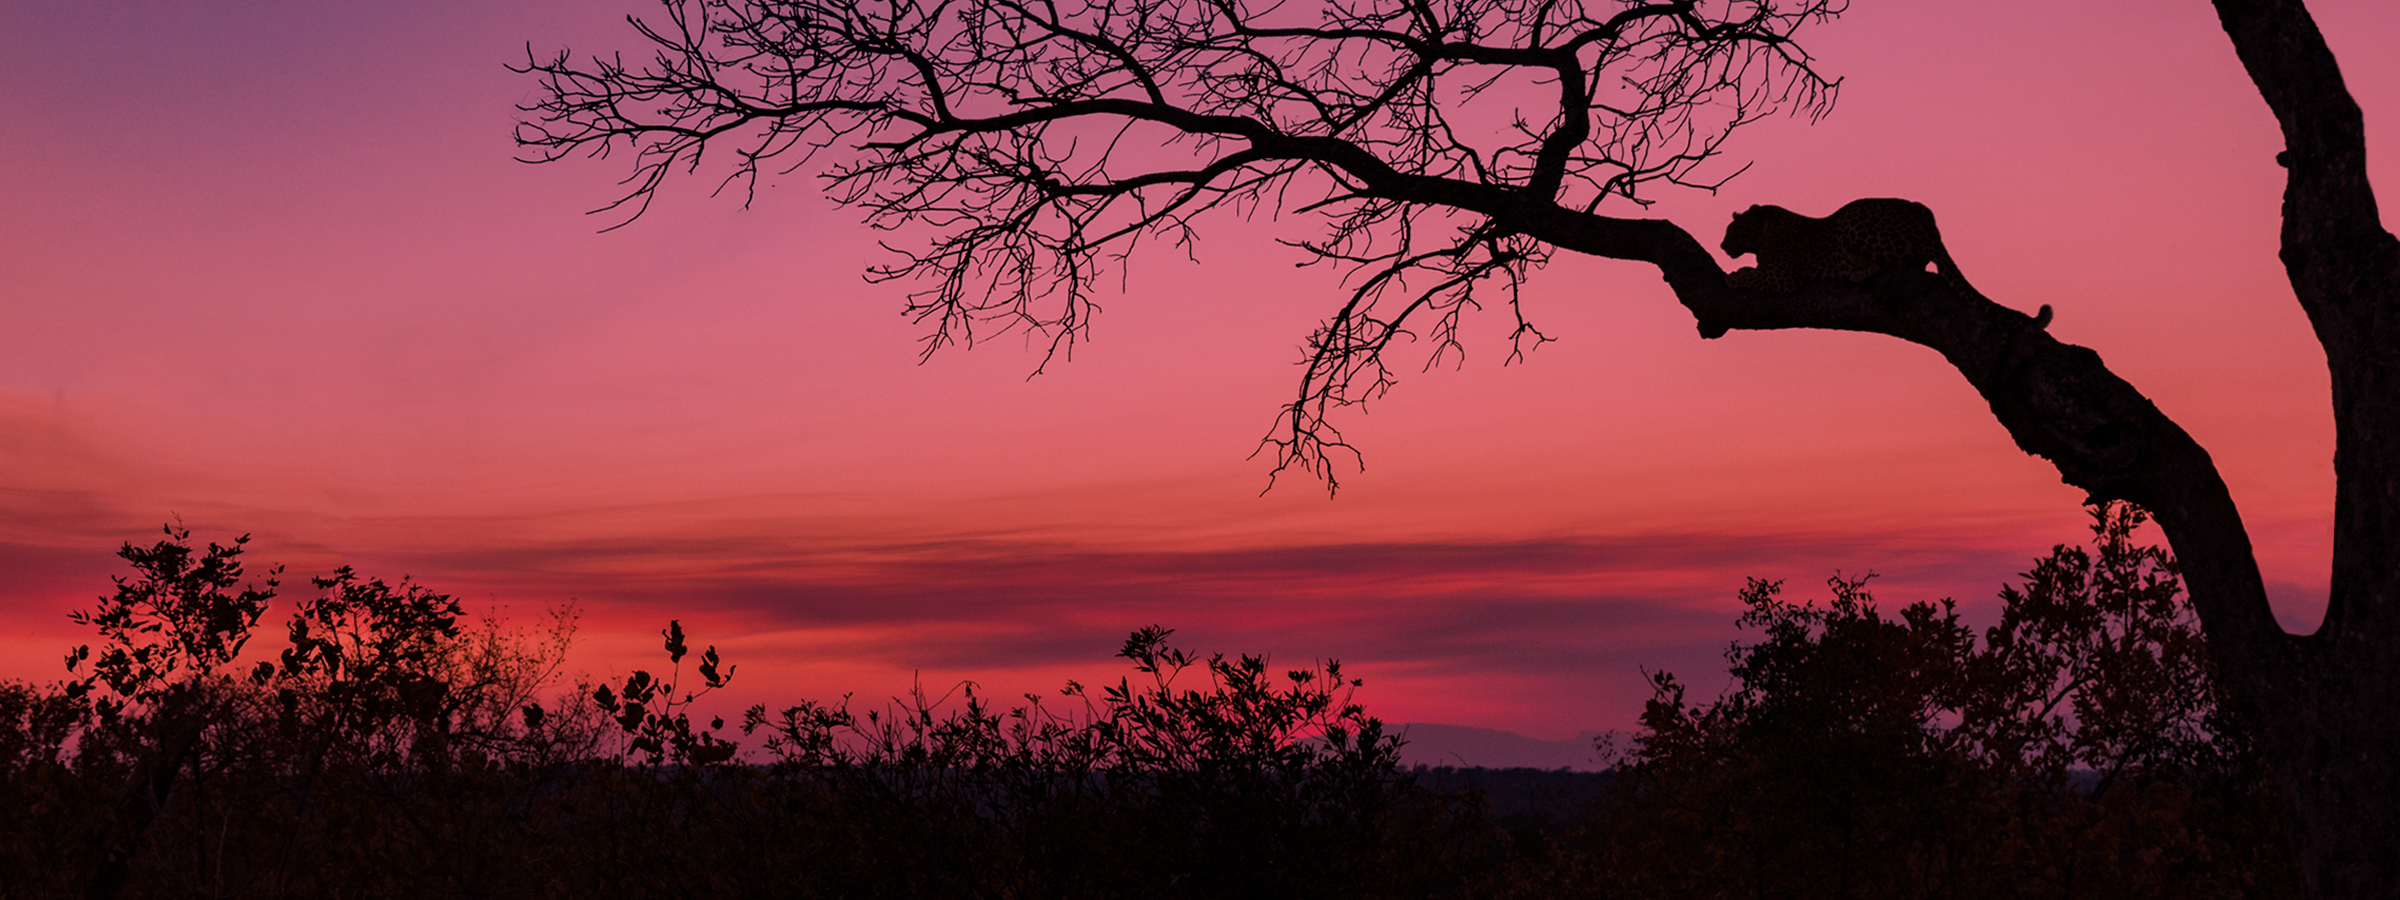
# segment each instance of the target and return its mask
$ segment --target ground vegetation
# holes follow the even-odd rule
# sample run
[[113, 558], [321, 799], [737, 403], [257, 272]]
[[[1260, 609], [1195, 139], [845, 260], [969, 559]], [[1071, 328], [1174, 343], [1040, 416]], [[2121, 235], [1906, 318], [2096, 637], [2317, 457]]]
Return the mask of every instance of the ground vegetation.
[[1834, 577], [1824, 603], [1786, 601], [1778, 584], [1754, 580], [1741, 594], [1747, 637], [1728, 648], [1732, 687], [1715, 700], [1694, 701], [1674, 675], [1658, 672], [1641, 726], [1608, 773], [1465, 773], [1402, 769], [1396, 739], [1355, 700], [1360, 681], [1333, 660], [1282, 670], [1257, 655], [1198, 655], [1173, 647], [1167, 628], [1135, 629], [1117, 653], [1130, 670], [1113, 682], [996, 704], [970, 684], [863, 705], [846, 696], [724, 715], [704, 711], [737, 668], [671, 621], [660, 635], [666, 667], [603, 680], [563, 676], [572, 611], [523, 627], [468, 616], [452, 596], [338, 569], [289, 610], [277, 649], [253, 640], [277, 605], [276, 572], [245, 579], [242, 541], [196, 547], [185, 530], [120, 552], [135, 571], [79, 618], [101, 642], [69, 651], [62, 681], [0, 684], [0, 897], [1286, 897], [2276, 897], [2297, 895], [2254, 730], [2225, 705], [2169, 554], [2134, 541], [2138, 510], [2096, 506], [2092, 547], [2058, 546], [2001, 595], [1999, 621], [1976, 632], [1948, 601], [1880, 610], [1862, 577]]

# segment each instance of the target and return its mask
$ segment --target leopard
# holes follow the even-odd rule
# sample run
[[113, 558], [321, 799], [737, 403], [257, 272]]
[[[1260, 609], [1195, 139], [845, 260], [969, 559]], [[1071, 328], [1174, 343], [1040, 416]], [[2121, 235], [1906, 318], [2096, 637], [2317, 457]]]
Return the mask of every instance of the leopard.
[[[1731, 257], [1755, 253], [1759, 264], [1727, 274], [1727, 286], [1786, 295], [1809, 283], [1840, 280], [1858, 284], [1885, 270], [1922, 271], [1930, 263], [1954, 290], [1967, 297], [1986, 299], [1968, 284], [1943, 245], [1932, 211], [1922, 203], [1896, 198], [1868, 198], [1851, 201], [1826, 218], [1807, 217], [1778, 206], [1756, 205], [1733, 216], [1720, 247]], [[2046, 304], [2034, 317], [2035, 328], [2046, 328], [2053, 312]]]

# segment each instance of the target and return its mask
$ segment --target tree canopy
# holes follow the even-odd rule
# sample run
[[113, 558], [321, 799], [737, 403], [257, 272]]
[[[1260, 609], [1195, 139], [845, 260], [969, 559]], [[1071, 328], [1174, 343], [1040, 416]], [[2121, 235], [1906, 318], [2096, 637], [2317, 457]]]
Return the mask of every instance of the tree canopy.
[[646, 58], [527, 57], [544, 90], [517, 138], [533, 161], [630, 150], [635, 170], [611, 210], [638, 217], [672, 173], [698, 171], [710, 150], [732, 159], [721, 185], [748, 195], [762, 175], [822, 164], [832, 194], [882, 229], [927, 225], [937, 236], [869, 276], [923, 281], [907, 310], [926, 325], [925, 352], [1014, 329], [1036, 333], [1055, 353], [1088, 336], [1094, 285], [1142, 242], [1190, 243], [1203, 213], [1290, 210], [1323, 214], [1322, 234], [1297, 248], [1348, 273], [1349, 295], [1309, 340], [1304, 376], [1269, 438], [1279, 461], [1337, 483], [1336, 457], [1355, 453], [1328, 414], [1383, 395], [1393, 382], [1383, 354], [1397, 337], [1429, 336], [1436, 358], [1457, 346], [1460, 317], [1495, 288], [1515, 321], [1513, 354], [1547, 339], [1519, 307], [1517, 287], [1561, 245], [1577, 248], [1560, 227], [1604, 208], [1637, 210], [1669, 186], [1715, 188], [1740, 170], [1718, 159], [1737, 127], [1780, 112], [1817, 116], [1831, 109], [1839, 85], [1816, 71], [1798, 36], [1841, 11], [1842, 1], [1636, 4], [1518, 0], [1307, 6], [1203, 0], [1084, 4], [806, 1], [793, 3], [666, 3], [662, 23], [634, 22], [651, 46]]

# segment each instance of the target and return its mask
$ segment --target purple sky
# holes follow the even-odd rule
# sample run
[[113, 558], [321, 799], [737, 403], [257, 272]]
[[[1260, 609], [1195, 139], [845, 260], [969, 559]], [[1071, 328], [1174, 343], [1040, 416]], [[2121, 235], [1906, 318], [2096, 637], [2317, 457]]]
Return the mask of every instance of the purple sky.
[[[339, 564], [418, 580], [525, 620], [570, 597], [585, 611], [579, 668], [601, 674], [649, 664], [669, 616], [743, 666], [737, 702], [880, 695], [971, 676], [1005, 694], [1116, 673], [1108, 656], [1131, 628], [1161, 622], [1192, 649], [1343, 659], [1383, 717], [1505, 728], [1545, 737], [1630, 725], [1651, 667], [1714, 686], [1744, 576], [1783, 578], [1806, 597], [1832, 572], [1876, 571], [1886, 601], [1956, 596], [1973, 614], [2048, 545], [2084, 537], [2080, 495], [2014, 447], [1966, 385], [1931, 352], [1882, 337], [1748, 332], [1705, 342], [1648, 267], [1563, 257], [1532, 281], [1530, 312], [1558, 342], [1504, 368], [1503, 315], [1477, 319], [1464, 367], [1418, 374], [1346, 429], [1368, 456], [1337, 499], [1295, 480], [1262, 497], [1267, 464], [1248, 456], [1297, 375], [1298, 344], [1339, 297], [1334, 280], [1273, 240], [1314, 234], [1310, 218], [1206, 221], [1196, 259], [1140, 257], [1074, 361], [1027, 380], [1039, 357], [1006, 340], [918, 364], [902, 286], [863, 283], [878, 237], [794, 175], [745, 208], [687, 179], [632, 227], [596, 234], [622, 162], [513, 163], [509, 130], [533, 83], [501, 68], [524, 53], [631, 47], [623, 21], [591, 3], [114, 3], [12, 8], [0, 40], [0, 471], [0, 677], [50, 678], [76, 633], [63, 616], [107, 588], [114, 548], [177, 514], [204, 539], [253, 532], [256, 560], [289, 564], [295, 584]], [[2054, 334], [2095, 349], [2212, 450], [2247, 515], [2281, 614], [2313, 625], [2327, 567], [2331, 437], [2322, 359], [2275, 261], [2279, 137], [2204, 2], [2061, 3], [1862, 3], [1811, 45], [1844, 92], [1830, 119], [1757, 125], [1731, 151], [1757, 165], [1718, 195], [1673, 196], [1651, 210], [1711, 239], [1733, 209], [1770, 202], [1820, 216], [1855, 196], [1908, 196], [1936, 209], [1951, 253], [1981, 292], [2015, 308], [2056, 307]], [[2400, 8], [2382, 0], [2313, 3], [2367, 116], [2371, 147], [2400, 147]]]

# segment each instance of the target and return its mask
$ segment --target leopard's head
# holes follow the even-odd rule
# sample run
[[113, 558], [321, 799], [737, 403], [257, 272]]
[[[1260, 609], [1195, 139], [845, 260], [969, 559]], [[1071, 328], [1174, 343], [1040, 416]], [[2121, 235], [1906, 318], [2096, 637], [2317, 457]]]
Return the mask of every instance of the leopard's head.
[[1766, 215], [1761, 212], [1765, 207], [1754, 205], [1748, 209], [1734, 214], [1727, 228], [1720, 246], [1729, 257], [1736, 257], [1756, 252], [1762, 242]]

